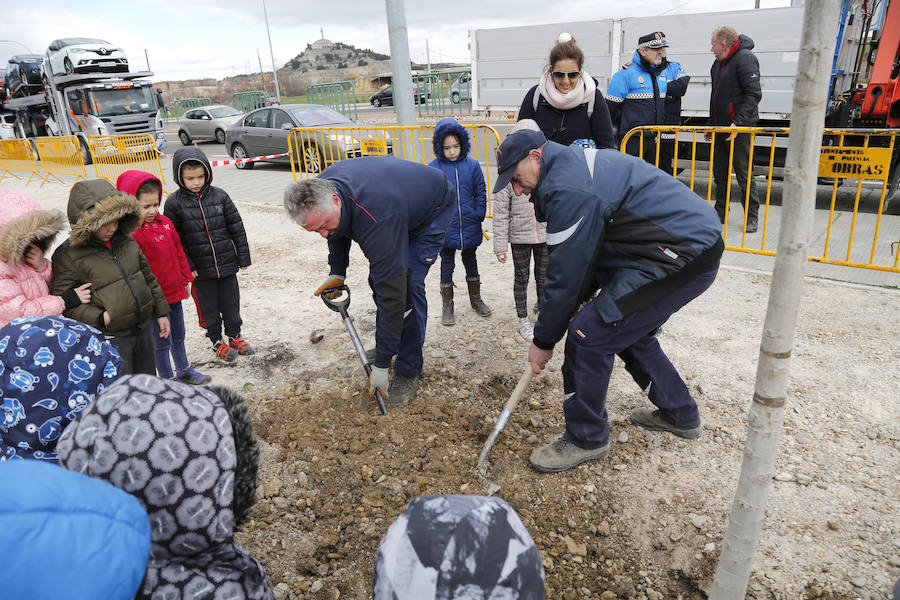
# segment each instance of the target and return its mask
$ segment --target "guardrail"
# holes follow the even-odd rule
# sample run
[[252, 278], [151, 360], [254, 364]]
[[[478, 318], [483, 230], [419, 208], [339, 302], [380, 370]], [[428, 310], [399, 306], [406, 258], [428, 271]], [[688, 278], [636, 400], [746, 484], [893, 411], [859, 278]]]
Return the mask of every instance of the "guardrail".
[[[363, 156], [392, 154], [405, 160], [427, 164], [435, 159], [432, 143], [433, 127], [413, 126], [330, 126], [295, 128], [288, 135], [288, 154], [294, 180], [313, 177], [332, 164], [341, 160]], [[469, 156], [478, 160], [484, 173], [487, 189], [491, 190], [491, 180], [496, 171], [495, 150], [500, 143], [500, 136], [493, 127], [486, 125], [463, 125], [470, 133], [472, 141]], [[490, 195], [489, 195], [487, 216], [491, 217]]]
[[[818, 202], [817, 219], [828, 217], [822, 228], [824, 233], [811, 241], [809, 261], [900, 273], [900, 216], [885, 214], [889, 200], [889, 179], [899, 131], [886, 129], [825, 129], [818, 174], [821, 183], [831, 184], [830, 202]], [[660, 163], [670, 156], [676, 169], [672, 174], [709, 202], [714, 202], [713, 194], [716, 144], [728, 144], [728, 179], [735, 175], [734, 168], [735, 133], [750, 135], [748, 171], [737, 179], [747, 178], [755, 184], [765, 182], [765, 190], [759, 189], [759, 228], [757, 232], [746, 232], [746, 221], [750, 198], [750, 186], [745, 186], [739, 199], [743, 209], [736, 218], [732, 209], [732, 183], [726, 191], [723, 237], [728, 250], [774, 256], [777, 234], [772, 215], [778, 211], [782, 199], [778, 177], [782, 172], [790, 128], [658, 126], [643, 126], [629, 131], [623, 138], [620, 148], [624, 153], [626, 148], [661, 168], [672, 166]], [[848, 180], [855, 182], [854, 190], [841, 185]], [[737, 236], [740, 243], [730, 242]]]
[[164, 186], [165, 180], [154, 138], [149, 134], [123, 134], [121, 135], [105, 135], [89, 136], [88, 141], [92, 159], [97, 176], [108, 180], [114, 185], [119, 175], [127, 170], [138, 170], [150, 173], [158, 177]]
[[15, 173], [28, 173], [29, 175], [26, 185], [30, 184], [35, 175], [45, 183], [47, 179], [41, 174], [31, 142], [26, 139], [12, 139], [10, 140], [0, 140], [0, 182], [8, 175], [18, 179], [22, 179]]
[[58, 177], [62, 175], [74, 175], [77, 179], [86, 179], [87, 175], [80, 140], [75, 136], [35, 137], [35, 143], [44, 172], [58, 180], [61, 183], [65, 183]]

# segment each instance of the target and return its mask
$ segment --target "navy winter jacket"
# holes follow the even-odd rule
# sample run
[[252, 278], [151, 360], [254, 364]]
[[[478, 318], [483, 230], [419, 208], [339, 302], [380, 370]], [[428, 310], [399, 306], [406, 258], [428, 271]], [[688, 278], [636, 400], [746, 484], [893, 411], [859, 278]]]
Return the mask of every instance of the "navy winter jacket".
[[534, 86], [526, 94], [518, 113], [517, 120], [534, 119], [547, 139], [563, 145], [569, 145], [579, 139], [592, 139], [598, 148], [616, 148], [608, 107], [602, 93], [597, 88], [592, 114], [588, 116], [588, 102], [568, 110], [560, 110], [551, 105], [542, 95], [535, 110], [533, 100], [538, 86]]
[[638, 158], [615, 151], [565, 147], [549, 141], [544, 148], [538, 183], [531, 196], [538, 219], [547, 222], [547, 243], [550, 254], [541, 313], [534, 329], [534, 344], [548, 350], [565, 335], [570, 320], [580, 303], [597, 293], [595, 305], [603, 321], [611, 323], [647, 306], [702, 273], [716, 268], [724, 248], [720, 224], [713, 208], [680, 182]]
[[759, 64], [757, 58], [751, 51], [754, 47], [753, 39], [741, 34], [736, 48], [724, 61], [715, 60], [711, 68], [712, 89], [710, 99], [710, 125], [728, 126], [732, 123], [738, 126], [755, 126], [759, 120], [758, 105], [762, 97]]
[[680, 101], [686, 90], [689, 77], [680, 64], [668, 62], [665, 58], [659, 66], [652, 67], [635, 51], [632, 62], [612, 75], [606, 97], [613, 125], [617, 126], [620, 139], [632, 128], [644, 125], [680, 124]]
[[[173, 172], [180, 189], [167, 197], [164, 208], [164, 215], [172, 221], [179, 236], [191, 269], [198, 273], [197, 279], [219, 279], [235, 274], [241, 268], [251, 264], [249, 247], [241, 216], [226, 191], [211, 185], [212, 169], [206, 156], [199, 148], [185, 147], [176, 151], [173, 160]], [[206, 169], [206, 182], [197, 194], [185, 188], [181, 173], [181, 168], [186, 161], [196, 161]]]
[[330, 273], [344, 276], [348, 267], [351, 242], [355, 240], [370, 263], [369, 278], [374, 289], [377, 309], [376, 320], [376, 366], [388, 367], [391, 358], [398, 351], [406, 303], [409, 246], [453, 200], [456, 195], [452, 185], [440, 170], [389, 156], [372, 156], [337, 162], [320, 173], [318, 177], [332, 182], [341, 201], [341, 215], [338, 227], [328, 238]]
[[[444, 242], [444, 247], [461, 250], [476, 247], [481, 244], [483, 237], [481, 224], [486, 216], [486, 185], [480, 165], [476, 160], [468, 157], [470, 146], [468, 133], [464, 127], [451, 117], [438, 121], [433, 134], [433, 147], [436, 158], [429, 165], [442, 171], [456, 188], [456, 204]], [[452, 133], [460, 142], [460, 155], [454, 162], [444, 158], [442, 146], [445, 137]]]

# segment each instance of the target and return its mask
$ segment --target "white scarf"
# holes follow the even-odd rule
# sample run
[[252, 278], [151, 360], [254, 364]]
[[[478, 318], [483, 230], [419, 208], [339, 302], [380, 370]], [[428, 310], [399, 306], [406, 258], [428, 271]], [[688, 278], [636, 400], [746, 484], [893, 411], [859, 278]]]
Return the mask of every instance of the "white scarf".
[[552, 80], [551, 68], [547, 66], [543, 72], [538, 87], [541, 94], [551, 105], [560, 110], [569, 110], [589, 101], [596, 91], [596, 82], [583, 67], [580, 72], [579, 82], [570, 92], [563, 94], [557, 89]]

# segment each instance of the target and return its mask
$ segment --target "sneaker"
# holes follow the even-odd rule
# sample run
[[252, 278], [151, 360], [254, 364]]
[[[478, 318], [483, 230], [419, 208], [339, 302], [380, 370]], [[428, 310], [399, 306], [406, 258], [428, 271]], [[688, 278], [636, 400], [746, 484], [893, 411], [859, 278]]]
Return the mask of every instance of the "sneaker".
[[675, 425], [657, 409], [653, 410], [646, 408], [641, 408], [632, 412], [630, 416], [631, 423], [655, 431], [667, 431], [679, 437], [687, 439], [694, 439], [699, 437], [701, 432], [701, 426], [682, 428]]
[[408, 377], [394, 372], [393, 379], [389, 387], [388, 400], [391, 405], [396, 406], [407, 406], [411, 400], [413, 400], [418, 387], [419, 377]]
[[535, 449], [530, 455], [530, 464], [537, 470], [543, 472], [559, 472], [569, 469], [587, 461], [603, 459], [608, 454], [610, 447], [609, 443], [603, 446], [588, 451], [573, 444], [562, 435], [560, 438], [549, 444]]
[[758, 220], [748, 220], [745, 231], [747, 233], [754, 233], [758, 231]]
[[209, 383], [212, 379], [210, 376], [203, 374], [189, 366], [185, 369], [178, 372], [176, 379], [181, 382], [192, 385], [203, 385]]
[[221, 340], [213, 343], [213, 349], [216, 357], [227, 362], [234, 362], [237, 358], [238, 354], [238, 350], [232, 347], [228, 344]]
[[237, 351], [238, 354], [243, 355], [250, 355], [255, 354], [255, 351], [251, 345], [241, 336], [235, 338], [229, 338], [229, 346]]
[[527, 317], [523, 317], [518, 319], [518, 332], [521, 336], [526, 342], [531, 342], [534, 336], [533, 333], [533, 329]]

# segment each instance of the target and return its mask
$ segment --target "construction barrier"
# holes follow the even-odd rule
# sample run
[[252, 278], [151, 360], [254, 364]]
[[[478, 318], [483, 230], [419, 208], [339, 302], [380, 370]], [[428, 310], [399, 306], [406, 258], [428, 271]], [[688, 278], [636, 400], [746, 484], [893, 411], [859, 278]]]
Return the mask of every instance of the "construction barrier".
[[[774, 256], [777, 245], [777, 217], [780, 213], [783, 187], [780, 183], [790, 128], [732, 127], [644, 126], [629, 131], [623, 138], [620, 149], [624, 153], [628, 149], [664, 170], [671, 171], [673, 163], [677, 168], [672, 174], [710, 203], [716, 202], [713, 193], [715, 144], [728, 144], [728, 175], [733, 181], [726, 192], [725, 221], [723, 235], [728, 250]], [[886, 129], [825, 129], [818, 174], [820, 183], [832, 186], [830, 200], [826, 201], [820, 189], [817, 199], [814, 236], [809, 247], [809, 261], [883, 271], [900, 272], [900, 215], [886, 214], [891, 166], [898, 131]], [[750, 146], [747, 175], [756, 187], [759, 200], [759, 230], [752, 233], [746, 232], [747, 208], [749, 204], [749, 185], [740, 197], [732, 193], [734, 170], [734, 138], [731, 133], [750, 135]], [[659, 164], [669, 158], [672, 164]]]
[[[47, 175], [62, 183], [66, 183], [58, 176], [69, 175], [75, 176], [76, 180], [87, 178], [81, 143], [76, 136], [53, 136], [34, 138], [42, 168]], [[46, 183], [46, 179], [41, 185]]]
[[[405, 160], [427, 164], [435, 159], [432, 142], [433, 127], [413, 126], [355, 126], [328, 126], [297, 128], [291, 130], [288, 136], [288, 152], [294, 180], [315, 177], [320, 171], [341, 160], [363, 156], [393, 154]], [[463, 125], [470, 131], [472, 143], [469, 155], [480, 163], [485, 177], [487, 189], [491, 189], [491, 180], [496, 172], [495, 155], [500, 138], [496, 130], [489, 125]], [[487, 216], [491, 217], [490, 194], [488, 194], [488, 205]]]
[[97, 177], [101, 177], [108, 180], [114, 185], [119, 175], [128, 170], [139, 170], [155, 175], [165, 186], [165, 179], [153, 136], [149, 134], [123, 134], [119, 135], [97, 135], [88, 137], [90, 151]]
[[13, 139], [9, 140], [0, 140], [0, 182], [7, 174], [17, 179], [22, 179], [14, 173], [30, 173], [26, 185], [30, 183], [31, 179], [36, 175], [45, 182], [45, 178], [39, 171], [39, 167], [30, 141], [26, 139]]
[[354, 120], [358, 119], [357, 101], [355, 84], [349, 80], [310, 85], [307, 90], [307, 99], [309, 103], [326, 105], [336, 111], [341, 113], [349, 119]]

